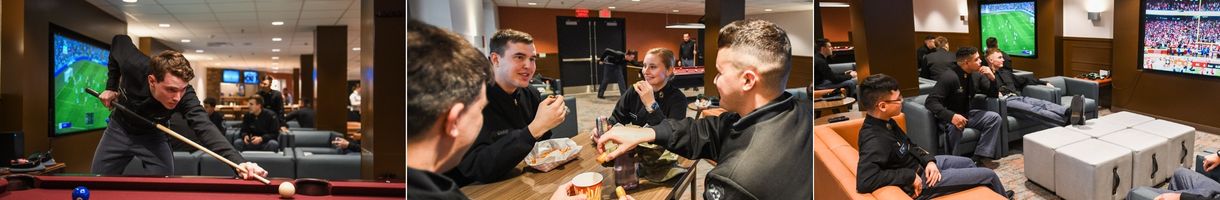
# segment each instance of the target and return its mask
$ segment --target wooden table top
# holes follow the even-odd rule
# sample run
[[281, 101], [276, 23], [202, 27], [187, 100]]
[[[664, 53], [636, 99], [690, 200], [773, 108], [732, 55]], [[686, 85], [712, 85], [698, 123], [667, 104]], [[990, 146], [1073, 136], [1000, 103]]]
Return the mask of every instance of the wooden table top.
[[821, 101], [814, 101], [814, 109], [817, 110], [840, 107], [844, 106], [848, 106], [856, 102], [856, 99], [852, 97], [848, 97], [841, 99], [837, 100]]
[[[590, 138], [590, 133], [586, 131], [571, 138], [578, 144], [583, 147], [578, 154], [577, 158], [548, 172], [541, 172], [529, 167], [523, 162], [519, 163], [512, 173], [515, 177], [495, 183], [472, 185], [460, 188], [462, 192], [472, 199], [549, 199], [558, 186], [569, 181], [577, 175], [586, 172], [594, 172], [601, 173], [605, 178], [603, 182], [603, 199], [609, 199], [614, 192], [613, 170], [609, 167], [603, 167], [595, 161], [597, 154], [596, 146]], [[670, 194], [674, 184], [678, 178], [674, 178], [664, 183], [651, 183], [642, 179], [638, 187], [632, 190], [627, 190], [628, 194], [636, 199], [664, 199]], [[680, 157], [679, 162], [681, 166], [688, 166], [694, 162]]]
[[851, 111], [853, 112], [848, 112], [832, 114], [825, 116], [816, 118], [815, 121], [815, 125], [820, 125], [827, 124], [829, 123], [829, 119], [841, 116], [845, 116], [849, 119], [847, 120], [863, 118], [865, 113], [857, 111]]
[[62, 170], [66, 168], [66, 164], [61, 162], [50, 166], [45, 167], [45, 169], [40, 171], [26, 172], [13, 172], [6, 168], [6, 169], [0, 172], [0, 176], [4, 175], [15, 174], [22, 174], [37, 175], [52, 174], [62, 172]]

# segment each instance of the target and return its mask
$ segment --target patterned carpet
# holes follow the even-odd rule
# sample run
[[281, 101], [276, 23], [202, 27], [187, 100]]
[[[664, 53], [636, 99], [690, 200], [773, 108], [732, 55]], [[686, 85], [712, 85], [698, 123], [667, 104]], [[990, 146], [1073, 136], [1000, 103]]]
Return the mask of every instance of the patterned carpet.
[[[1015, 191], [1014, 199], [1062, 199], [1041, 186], [1030, 181], [1025, 177], [1024, 162], [1024, 156], [1021, 152], [1021, 141], [1017, 141], [1010, 144], [1014, 149], [1009, 152], [1008, 156], [1001, 159], [992, 161], [984, 164], [984, 167], [993, 169], [1001, 178], [1006, 188]], [[1205, 132], [1197, 131], [1196, 136], [1195, 151], [1201, 151], [1205, 148], [1212, 147], [1210, 148], [1220, 147], [1220, 136]], [[1102, 109], [1099, 114], [1103, 116], [1112, 113], [1107, 109]], [[1162, 188], [1168, 187], [1163, 182], [1156, 186]]]

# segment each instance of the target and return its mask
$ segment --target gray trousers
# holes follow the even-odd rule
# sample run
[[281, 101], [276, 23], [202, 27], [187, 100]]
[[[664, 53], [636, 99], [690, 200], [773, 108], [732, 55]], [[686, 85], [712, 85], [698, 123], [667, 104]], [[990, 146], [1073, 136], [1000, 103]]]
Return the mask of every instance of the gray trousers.
[[[974, 152], [975, 155], [995, 159], [1000, 157], [1002, 152], [996, 151], [1001, 141], [1000, 133], [1002, 118], [998, 113], [990, 111], [975, 109], [963, 116], [969, 120], [964, 128], [971, 128], [980, 132], [979, 140]], [[948, 130], [948, 137], [947, 152], [953, 153], [956, 148], [970, 148], [968, 147], [956, 147], [962, 137], [963, 129], [959, 129], [953, 126], [950, 121], [943, 129]]]
[[1168, 189], [1151, 188], [1158, 193], [1186, 193], [1195, 194], [1210, 198], [1220, 196], [1220, 183], [1204, 175], [1185, 168], [1179, 168], [1175, 170], [1168, 184]]
[[[920, 197], [935, 197], [965, 190], [979, 186], [987, 186], [999, 194], [1003, 194], [1005, 190], [1001, 180], [993, 170], [976, 166], [974, 161], [969, 158], [949, 155], [937, 155], [935, 158], [941, 176], [936, 186], [925, 188]], [[926, 185], [927, 181], [924, 173], [919, 173], [919, 177]]]
[[855, 79], [848, 80], [836, 83], [825, 79], [822, 83], [815, 85], [815, 89], [821, 90], [824, 89], [829, 89], [844, 88], [846, 93], [848, 97], [855, 97], [854, 92], [856, 85]]
[[683, 58], [685, 59], [681, 59], [681, 61], [680, 65], [683, 66], [695, 66], [695, 63], [693, 58]]
[[267, 138], [264, 138], [264, 141], [261, 143], [256, 145], [254, 144], [248, 144], [244, 142], [242, 138], [238, 138], [233, 141], [233, 145], [236, 151], [269, 151], [278, 152], [280, 148], [278, 141]]
[[115, 120], [111, 120], [108, 124], [96, 149], [92, 163], [91, 173], [103, 175], [121, 175], [132, 158], [139, 157], [145, 170], [153, 175], [172, 175], [174, 170], [172, 150], [167, 142], [168, 138], [165, 134], [158, 131], [148, 134], [128, 134], [125, 127]]
[[1006, 104], [1009, 109], [1011, 114], [1015, 117], [1023, 119], [1030, 119], [1045, 124], [1053, 126], [1063, 126], [1067, 124], [1066, 118], [1068, 111], [1068, 107], [1040, 99], [1022, 96], [1014, 96], [1006, 99]]

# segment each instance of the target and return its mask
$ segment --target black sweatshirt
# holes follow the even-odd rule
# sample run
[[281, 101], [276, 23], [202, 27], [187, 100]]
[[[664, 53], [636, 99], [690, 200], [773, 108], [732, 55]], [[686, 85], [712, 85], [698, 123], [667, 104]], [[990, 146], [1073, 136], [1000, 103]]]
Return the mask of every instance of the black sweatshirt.
[[469, 198], [463, 194], [457, 184], [452, 180], [439, 174], [408, 167], [407, 176], [407, 199], [449, 200], [464, 200]]
[[1004, 67], [996, 71], [996, 82], [1001, 84], [998, 90], [1005, 93], [1014, 93], [1020, 95], [1020, 93], [1026, 86], [1033, 85], [1044, 85], [1048, 82], [1042, 80], [1030, 77], [1021, 76], [1017, 76], [1014, 74], [1014, 70], [1008, 67]]
[[552, 133], [548, 130], [542, 137], [535, 139], [528, 129], [528, 125], [534, 120], [537, 109], [543, 99], [537, 91], [531, 88], [517, 88], [511, 95], [493, 82], [486, 85], [486, 93], [488, 100], [488, 104], [483, 110], [484, 124], [474, 142], [469, 148], [459, 165], [444, 174], [462, 186], [468, 185], [474, 182], [491, 183], [505, 179], [507, 174], [519, 164], [528, 154], [532, 149], [536, 141], [550, 139]]
[[859, 133], [858, 144], [859, 148], [859, 158], [857, 168], [857, 193], [870, 193], [883, 186], [899, 186], [909, 197], [914, 192], [912, 184], [918, 174], [922, 172], [922, 168], [929, 162], [935, 162], [934, 155], [916, 150], [917, 145], [912, 143], [896, 122], [892, 119], [886, 121], [867, 115]]
[[719, 164], [710, 171], [705, 180], [705, 196], [716, 195], [722, 199], [812, 199], [812, 177], [813, 139], [812, 126], [813, 120], [810, 102], [800, 101], [791, 94], [785, 92], [774, 100], [745, 116], [741, 116], [737, 113], [727, 112], [719, 116], [711, 116], [699, 119], [687, 118], [680, 120], [667, 119], [652, 128], [656, 134], [654, 143], [662, 146], [666, 149], [686, 158], [716, 160]]
[[852, 79], [850, 75], [843, 73], [836, 73], [830, 68], [826, 58], [825, 58], [819, 54], [815, 56], [815, 80], [814, 84], [822, 84], [825, 80], [829, 80], [833, 83], [837, 83]]
[[263, 142], [274, 140], [278, 140], [280, 127], [281, 127], [277, 114], [273, 111], [264, 108], [257, 116], [252, 113], [247, 113], [243, 115], [243, 120], [241, 126], [241, 132], [242, 136], [258, 136], [263, 137]]
[[640, 126], [646, 125], [654, 126], [660, 123], [666, 118], [678, 120], [686, 117], [686, 98], [682, 92], [670, 84], [666, 84], [661, 90], [653, 93], [654, 98], [659, 107], [651, 113], [647, 112], [646, 108], [652, 105], [644, 105], [639, 96], [633, 89], [628, 89], [626, 93], [617, 103], [612, 114], [612, 123], [630, 124]]
[[[173, 112], [182, 114], [189, 126], [199, 137], [201, 145], [236, 163], [243, 163], [247, 161], [232, 147], [231, 141], [226, 141], [224, 136], [209, 119], [198, 98], [192, 86], [186, 86], [183, 96], [173, 110], [166, 109], [161, 103], [152, 97], [148, 83], [147, 75], [151, 74], [150, 58], [139, 51], [134, 45], [130, 37], [125, 35], [117, 35], [112, 40], [109, 70], [106, 90], [118, 91], [119, 96], [115, 103], [123, 105], [140, 115], [159, 124], [167, 124]], [[123, 112], [112, 112], [111, 118], [131, 134], [164, 134], [153, 126]]]
[[953, 115], [958, 114], [966, 115], [971, 108], [970, 103], [975, 94], [996, 94], [996, 87], [989, 87], [995, 83], [989, 83], [990, 80], [977, 73], [968, 73], [953, 63], [953, 66], [948, 73], [942, 73], [934, 77], [937, 82], [926, 100], [925, 105], [939, 122], [951, 122]]

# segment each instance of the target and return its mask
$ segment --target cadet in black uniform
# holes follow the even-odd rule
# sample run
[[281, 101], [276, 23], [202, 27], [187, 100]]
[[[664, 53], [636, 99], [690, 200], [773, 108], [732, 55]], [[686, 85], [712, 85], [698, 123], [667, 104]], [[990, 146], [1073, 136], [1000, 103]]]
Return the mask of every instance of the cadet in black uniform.
[[[144, 55], [134, 46], [130, 38], [125, 35], [119, 35], [112, 38], [111, 58], [106, 90], [98, 96], [108, 108], [113, 103], [121, 104], [138, 114], [159, 124], [167, 125], [172, 114], [179, 112], [201, 140], [199, 144], [239, 164], [238, 175], [249, 180], [255, 175], [265, 176], [267, 172], [256, 164], [245, 160], [232, 146], [210, 121], [193, 88], [188, 83], [194, 76], [193, 69], [179, 51], [163, 51], [151, 58]], [[113, 112], [107, 128], [98, 144], [91, 167], [91, 173], [110, 175], [121, 174], [131, 159], [136, 156], [141, 159], [145, 168], [154, 175], [170, 175], [174, 171], [173, 158], [166, 134], [162, 133], [151, 124], [147, 124], [136, 117], [122, 112]]]
[[617, 150], [607, 153], [604, 159], [611, 160], [644, 142], [652, 142], [686, 158], [715, 160], [719, 164], [709, 172], [705, 181], [704, 199], [812, 199], [812, 136], [813, 120], [810, 103], [799, 99], [783, 90], [790, 72], [791, 47], [786, 32], [773, 23], [761, 20], [741, 20], [729, 24], [719, 31], [719, 46], [716, 66], [719, 71], [714, 81], [721, 96], [721, 106], [729, 111], [719, 116], [712, 116], [699, 119], [666, 120], [650, 128], [614, 127], [597, 141], [599, 151], [603, 151], [607, 141], [620, 144]]
[[993, 170], [976, 166], [971, 159], [952, 155], [935, 155], [912, 143], [893, 118], [902, 112], [902, 100], [896, 79], [883, 74], [876, 74], [866, 78], [860, 85], [860, 107], [867, 115], [859, 132], [858, 145], [860, 149], [857, 170], [857, 193], [871, 193], [877, 189], [886, 186], [898, 186], [909, 195], [915, 197], [933, 197], [965, 190], [981, 185], [989, 186], [993, 191], [1011, 198], [1013, 191], [1005, 191], [1001, 180]]
[[464, 157], [458, 167], [445, 173], [460, 185], [465, 185], [475, 182], [489, 183], [503, 180], [510, 171], [527, 156], [537, 141], [550, 139], [551, 135], [550, 130], [563, 122], [567, 109], [562, 96], [542, 97], [537, 90], [529, 87], [529, 81], [536, 71], [535, 61], [537, 57], [532, 38], [528, 33], [512, 30], [500, 30], [490, 40], [491, 62], [494, 80], [487, 84], [486, 93], [489, 103], [483, 110], [485, 121], [478, 137]]
[[655, 48], [646, 52], [643, 65], [644, 80], [633, 84], [633, 89], [627, 91], [626, 95], [620, 99], [614, 109], [611, 123], [631, 124], [639, 126], [648, 125], [657, 125], [664, 119], [683, 119], [686, 115], [686, 98], [680, 90], [667, 83], [673, 76], [673, 68], [675, 64], [675, 59], [672, 51], [662, 48]]

